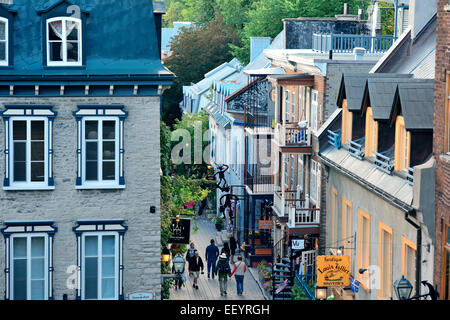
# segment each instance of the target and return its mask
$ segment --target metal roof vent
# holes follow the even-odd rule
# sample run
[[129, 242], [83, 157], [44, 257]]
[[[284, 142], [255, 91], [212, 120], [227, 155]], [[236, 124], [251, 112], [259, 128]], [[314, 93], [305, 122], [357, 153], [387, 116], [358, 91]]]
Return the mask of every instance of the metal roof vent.
[[353, 50], [353, 52], [355, 56], [355, 60], [363, 60], [364, 54], [365, 56], [366, 49], [361, 47], [355, 47]]

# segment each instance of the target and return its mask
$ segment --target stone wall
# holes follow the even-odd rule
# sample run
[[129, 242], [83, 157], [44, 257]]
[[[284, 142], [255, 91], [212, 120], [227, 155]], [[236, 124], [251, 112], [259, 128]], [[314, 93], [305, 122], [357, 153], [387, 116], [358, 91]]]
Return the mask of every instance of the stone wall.
[[[75, 299], [75, 290], [67, 288], [67, 281], [70, 275], [65, 271], [71, 266], [76, 264], [76, 237], [72, 230], [78, 219], [124, 219], [128, 230], [125, 234], [123, 251], [124, 263], [124, 294], [126, 299], [128, 293], [139, 290], [147, 290], [155, 292], [156, 298], [160, 298], [160, 155], [159, 109], [160, 102], [158, 97], [143, 97], [83, 98], [2, 98], [2, 104], [31, 104], [54, 105], [53, 110], [59, 112], [54, 121], [54, 167], [55, 189], [50, 191], [6, 191], [0, 188], [0, 228], [4, 227], [3, 221], [14, 220], [24, 221], [37, 220], [52, 220], [58, 229], [54, 239], [54, 298], [60, 300], [66, 293], [69, 299]], [[77, 105], [101, 105], [122, 104], [129, 113], [124, 126], [124, 142], [125, 148], [124, 161], [126, 189], [117, 190], [75, 190], [76, 170], [76, 141], [77, 135], [76, 122], [72, 112], [77, 110]], [[4, 279], [5, 257], [4, 241], [0, 241], [0, 299], [4, 298], [5, 283]], [[4, 150], [4, 125], [0, 125], [0, 146]], [[0, 162], [0, 172], [5, 171], [3, 158]], [[150, 213], [150, 206], [156, 206], [156, 213]]]

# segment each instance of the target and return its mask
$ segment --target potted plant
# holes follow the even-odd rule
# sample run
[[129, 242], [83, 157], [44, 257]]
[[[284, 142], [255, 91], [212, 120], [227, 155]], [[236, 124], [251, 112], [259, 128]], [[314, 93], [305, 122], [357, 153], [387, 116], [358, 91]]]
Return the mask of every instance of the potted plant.
[[221, 231], [223, 229], [224, 225], [223, 221], [220, 217], [216, 217], [215, 226], [217, 230], [217, 231]]

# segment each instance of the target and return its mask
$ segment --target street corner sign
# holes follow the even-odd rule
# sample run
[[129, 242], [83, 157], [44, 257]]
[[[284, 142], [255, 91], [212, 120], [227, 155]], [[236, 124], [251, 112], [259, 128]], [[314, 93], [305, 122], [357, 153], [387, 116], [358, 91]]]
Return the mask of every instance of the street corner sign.
[[344, 286], [350, 286], [350, 256], [317, 256], [317, 286], [323, 287]]
[[269, 229], [273, 229], [273, 221], [271, 220], [259, 220], [258, 223], [258, 227], [260, 230]]
[[155, 296], [153, 292], [151, 291], [134, 291], [136, 292], [129, 293], [128, 296], [128, 300], [155, 300]]

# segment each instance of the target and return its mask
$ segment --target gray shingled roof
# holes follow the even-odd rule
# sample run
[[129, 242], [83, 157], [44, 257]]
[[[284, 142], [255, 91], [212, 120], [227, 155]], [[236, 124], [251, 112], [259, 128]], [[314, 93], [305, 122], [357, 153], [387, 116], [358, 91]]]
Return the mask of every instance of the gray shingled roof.
[[[341, 86], [338, 98], [337, 104], [340, 108], [342, 105], [342, 101], [344, 97], [344, 89], [345, 91], [345, 98], [346, 96], [348, 110], [354, 112], [360, 112], [363, 105], [363, 101], [366, 88], [366, 84], [369, 79], [377, 79], [382, 82], [386, 81], [389, 83], [391, 78], [411, 78], [411, 75], [403, 74], [386, 74], [380, 73], [376, 74], [362, 73], [344, 73], [343, 76], [343, 83], [341, 80]], [[394, 85], [389, 95], [390, 99], [390, 106], [392, 106], [392, 102], [394, 97], [395, 91], [396, 86]]]
[[396, 104], [400, 103], [401, 113], [405, 121], [405, 128], [408, 130], [433, 130], [434, 104], [434, 80], [415, 79], [405, 83], [399, 83], [396, 96], [397, 97], [394, 108], [400, 107]]
[[370, 107], [372, 108], [373, 116], [374, 120], [389, 120], [391, 113], [395, 94], [398, 83], [408, 82], [412, 80], [411, 75], [403, 74], [385, 74], [389, 77], [371, 77], [368, 79], [364, 94], [369, 94], [370, 102]]

